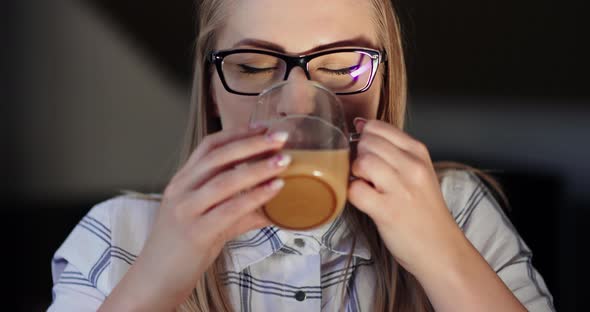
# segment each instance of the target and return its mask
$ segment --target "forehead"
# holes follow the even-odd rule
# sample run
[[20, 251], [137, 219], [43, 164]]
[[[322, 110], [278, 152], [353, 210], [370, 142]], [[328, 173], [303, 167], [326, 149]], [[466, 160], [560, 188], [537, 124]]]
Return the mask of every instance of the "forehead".
[[229, 5], [225, 25], [218, 37], [216, 49], [228, 49], [244, 39], [251, 39], [267, 41], [282, 47], [286, 53], [297, 54], [312, 50], [318, 46], [327, 45], [334, 42], [360, 39], [370, 42], [373, 46], [378, 47], [373, 19], [373, 14], [369, 0], [235, 0]]

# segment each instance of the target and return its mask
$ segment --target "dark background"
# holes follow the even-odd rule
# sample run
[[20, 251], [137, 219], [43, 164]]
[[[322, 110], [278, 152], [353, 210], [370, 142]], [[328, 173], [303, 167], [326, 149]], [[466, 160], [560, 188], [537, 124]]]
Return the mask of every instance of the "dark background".
[[[5, 2], [2, 11], [2, 70], [2, 140], [0, 162], [3, 204], [1, 210], [5, 290], [11, 311], [43, 311], [51, 301], [50, 257], [78, 221], [95, 204], [116, 194], [120, 188], [159, 192], [173, 172], [187, 116], [194, 36], [194, 9], [192, 1], [70, 0], [41, 1], [25, 0]], [[588, 212], [590, 208], [590, 101], [586, 43], [588, 36], [581, 1], [529, 0], [466, 1], [400, 0], [396, 2], [405, 36], [410, 86], [409, 132], [428, 145], [434, 160], [456, 160], [490, 171], [501, 181], [511, 202], [510, 217], [535, 255], [533, 262], [546, 281], [559, 311], [575, 311], [584, 271], [577, 248], [588, 234]]]

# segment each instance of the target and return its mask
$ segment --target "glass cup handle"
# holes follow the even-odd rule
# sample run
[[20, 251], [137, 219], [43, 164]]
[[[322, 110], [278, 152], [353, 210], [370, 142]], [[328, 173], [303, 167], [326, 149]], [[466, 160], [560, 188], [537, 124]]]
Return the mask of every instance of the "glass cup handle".
[[354, 133], [349, 134], [349, 143], [355, 143], [359, 141], [361, 136], [361, 133], [356, 132]]
[[[358, 132], [354, 132], [349, 134], [349, 143], [357, 143], [360, 139], [361, 135], [362, 134]], [[359, 178], [355, 176], [354, 177], [351, 173], [349, 177], [349, 182], [351, 182]]]

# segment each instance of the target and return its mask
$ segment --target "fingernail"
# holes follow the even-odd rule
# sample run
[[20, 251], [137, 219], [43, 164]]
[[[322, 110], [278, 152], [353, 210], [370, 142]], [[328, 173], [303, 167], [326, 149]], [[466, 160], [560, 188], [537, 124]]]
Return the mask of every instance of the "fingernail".
[[275, 132], [268, 135], [267, 138], [272, 142], [274, 142], [283, 143], [287, 141], [289, 135], [288, 133], [283, 131], [278, 131], [280, 132]]
[[284, 180], [279, 178], [272, 181], [269, 185], [269, 189], [273, 191], [276, 191], [281, 189], [284, 185]]
[[249, 128], [253, 130], [258, 130], [263, 129], [268, 127], [263, 123], [258, 122], [254, 122], [250, 124], [249, 123]]
[[279, 167], [285, 167], [289, 165], [291, 163], [292, 159], [290, 155], [286, 154], [280, 154], [276, 156], [275, 156], [272, 162], [273, 165]]
[[364, 127], [367, 122], [367, 119], [360, 117], [356, 117], [355, 119], [354, 117], [353, 123], [357, 131], [358, 132], [362, 132], [362, 131]]

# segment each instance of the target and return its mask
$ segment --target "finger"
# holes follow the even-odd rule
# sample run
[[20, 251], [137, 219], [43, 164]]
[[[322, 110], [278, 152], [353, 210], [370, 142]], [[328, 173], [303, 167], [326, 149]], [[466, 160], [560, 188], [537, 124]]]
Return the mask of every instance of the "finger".
[[264, 182], [276, 177], [279, 174], [287, 167], [291, 160], [291, 156], [284, 154], [280, 154], [255, 162], [252, 165], [239, 167], [224, 171], [212, 178], [195, 191], [189, 193], [186, 207], [191, 210], [188, 214], [198, 214], [203, 213], [211, 207], [213, 207], [243, 191], [246, 191]]
[[283, 146], [287, 138], [287, 133], [276, 132], [270, 135], [258, 135], [234, 141], [226, 145], [217, 148], [213, 150], [208, 154], [202, 157], [198, 164], [186, 171], [175, 179], [176, 189], [177, 192], [184, 192], [198, 188], [210, 178], [223, 170], [230, 168], [238, 163], [255, 156], [268, 152], [277, 150]]
[[421, 158], [429, 157], [427, 148], [424, 144], [416, 140], [401, 130], [385, 122], [377, 120], [370, 120], [363, 126], [363, 134], [368, 133], [374, 134], [380, 136], [405, 151]]
[[264, 213], [260, 207], [259, 208], [248, 214], [239, 219], [239, 220], [229, 227], [227, 236], [230, 240], [249, 231], [259, 229], [272, 224], [272, 222]]
[[351, 169], [353, 175], [363, 179], [373, 184], [379, 193], [385, 193], [395, 184], [393, 178], [394, 175], [398, 174], [397, 170], [389, 165], [387, 162], [380, 157], [372, 153], [360, 153], [353, 162]]
[[370, 133], [364, 133], [357, 146], [358, 154], [371, 153], [377, 155], [387, 162], [387, 164], [394, 168], [398, 171], [403, 172], [410, 167], [415, 156], [401, 149], [381, 136]]
[[266, 129], [261, 127], [255, 128], [238, 127], [231, 129], [226, 129], [212, 134], [205, 137], [186, 162], [184, 167], [192, 167], [201, 158], [215, 148], [229, 143], [238, 140], [263, 133]]
[[360, 210], [365, 213], [374, 220], [382, 217], [381, 207], [378, 207], [378, 203], [383, 200], [379, 197], [384, 196], [378, 192], [365, 181], [361, 180], [356, 180], [351, 182], [348, 189], [348, 198], [351, 203]]
[[[204, 221], [216, 223], [222, 229], [228, 228], [244, 218], [244, 217], [265, 204], [277, 194], [284, 185], [284, 181], [281, 179], [275, 179], [271, 181], [258, 186], [247, 192], [231, 198], [215, 207], [203, 215]], [[243, 229], [251, 228], [254, 224], [244, 224]]]

